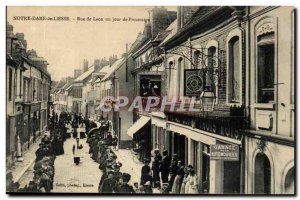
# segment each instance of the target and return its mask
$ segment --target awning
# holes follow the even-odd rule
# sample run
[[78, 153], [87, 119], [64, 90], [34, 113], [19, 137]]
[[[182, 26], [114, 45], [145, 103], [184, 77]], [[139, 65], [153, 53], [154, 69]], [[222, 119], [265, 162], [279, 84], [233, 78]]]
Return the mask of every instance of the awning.
[[137, 132], [143, 127], [150, 121], [150, 117], [145, 116], [141, 116], [140, 119], [137, 120], [127, 131], [127, 135], [133, 138], [133, 135]]

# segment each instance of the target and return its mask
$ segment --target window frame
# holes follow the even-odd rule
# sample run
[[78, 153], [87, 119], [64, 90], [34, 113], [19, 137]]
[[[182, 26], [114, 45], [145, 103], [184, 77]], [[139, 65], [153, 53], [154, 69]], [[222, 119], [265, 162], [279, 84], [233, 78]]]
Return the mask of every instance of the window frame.
[[[242, 31], [239, 29], [237, 28], [230, 31], [226, 39], [226, 83], [226, 102], [228, 105], [232, 105], [241, 106], [242, 104], [243, 95], [242, 91], [243, 85], [243, 75], [242, 77], [243, 68], [242, 55], [243, 57], [242, 51], [243, 47], [242, 40]], [[239, 75], [240, 73], [240, 80], [239, 78], [240, 84], [239, 95], [240, 97], [239, 102], [233, 102], [232, 100], [231, 91], [228, 91], [232, 89], [233, 88], [228, 85], [231, 84], [229, 80], [230, 79], [230, 75], [229, 72], [231, 72], [231, 68], [230, 63], [231, 65], [230, 58], [230, 53], [229, 55], [230, 49], [230, 44], [231, 40], [235, 37], [238, 37], [239, 45], [239, 60], [240, 70]]]
[[[254, 27], [254, 54], [255, 64], [254, 68], [255, 72], [254, 73], [255, 77], [254, 81], [255, 87], [254, 94], [254, 98], [255, 106], [258, 107], [267, 107], [271, 109], [275, 109], [274, 105], [276, 104], [277, 100], [277, 86], [276, 84], [278, 80], [278, 61], [277, 63], [278, 56], [277, 49], [278, 51], [277, 36], [277, 29], [276, 22], [273, 18], [269, 17], [265, 17], [256, 23]], [[258, 41], [258, 37], [263, 34], [259, 33], [264, 25], [268, 25], [266, 24], [272, 25], [271, 30], [272, 28], [272, 32], [274, 32], [274, 98], [273, 102], [265, 103], [259, 103], [258, 100], [258, 46], [259, 48]]]
[[[217, 40], [212, 40], [208, 41], [208, 42], [206, 46], [205, 52], [206, 56], [208, 56], [209, 50], [209, 48], [214, 47], [216, 48], [216, 55], [215, 55], [218, 59], [219, 57], [219, 44]], [[215, 92], [216, 90], [215, 95], [216, 99], [215, 100], [215, 104], [218, 104], [219, 94], [218, 96], [219, 90], [218, 92], [219, 88], [218, 86], [219, 82], [219, 79], [215, 87]], [[205, 60], [205, 64], [207, 67], [208, 63], [208, 59]]]

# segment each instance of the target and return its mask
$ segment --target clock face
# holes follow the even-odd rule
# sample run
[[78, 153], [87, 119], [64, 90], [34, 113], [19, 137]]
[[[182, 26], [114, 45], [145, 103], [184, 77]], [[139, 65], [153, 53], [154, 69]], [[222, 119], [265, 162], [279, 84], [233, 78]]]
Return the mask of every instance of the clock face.
[[189, 93], [198, 93], [202, 90], [203, 86], [203, 81], [201, 77], [196, 74], [191, 74], [191, 75], [187, 77], [186, 82], [186, 87]]

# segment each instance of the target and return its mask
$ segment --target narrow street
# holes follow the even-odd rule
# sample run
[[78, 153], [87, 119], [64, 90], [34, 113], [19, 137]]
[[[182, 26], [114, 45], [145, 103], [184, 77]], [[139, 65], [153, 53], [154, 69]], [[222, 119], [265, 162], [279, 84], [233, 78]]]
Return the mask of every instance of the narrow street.
[[89, 147], [87, 143], [86, 144], [86, 139], [80, 139], [80, 142], [83, 146], [83, 154], [80, 160], [80, 165], [76, 166], [73, 161], [72, 147], [76, 142], [76, 140], [72, 138], [65, 140], [64, 147], [65, 154], [56, 157], [55, 164], [55, 172], [53, 188], [53, 192], [69, 192], [92, 193], [98, 193], [98, 184], [101, 177], [101, 172], [98, 168], [99, 164], [95, 162], [90, 158], [89, 151]]

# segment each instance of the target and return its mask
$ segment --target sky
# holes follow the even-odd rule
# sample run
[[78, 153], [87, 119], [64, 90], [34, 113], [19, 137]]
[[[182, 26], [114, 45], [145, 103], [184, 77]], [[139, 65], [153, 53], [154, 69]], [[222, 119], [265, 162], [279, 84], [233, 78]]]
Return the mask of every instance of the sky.
[[[14, 26], [14, 33], [23, 32], [27, 41], [27, 50], [31, 49], [35, 49], [39, 57], [43, 57], [49, 62], [48, 70], [52, 77], [52, 80], [59, 80], [63, 77], [74, 76], [74, 70], [82, 66], [83, 59], [87, 59], [90, 66], [96, 58], [108, 58], [113, 55], [121, 56], [126, 50], [126, 43], [133, 43], [137, 37], [138, 33], [143, 31], [144, 21], [130, 21], [124, 22], [122, 18], [141, 19], [148, 19], [149, 15], [148, 12], [152, 7], [57, 7], [52, 6], [47, 7], [7, 7], [7, 21]], [[71, 21], [43, 20], [21, 20], [21, 16], [37, 17], [41, 16], [50, 17], [69, 17]], [[85, 18], [90, 17], [92, 21], [78, 21], [76, 17]], [[106, 18], [121, 18], [121, 21], [105, 21]], [[169, 10], [175, 11], [176, 7], [165, 7]], [[94, 21], [93, 18], [103, 18], [103, 21]]]

